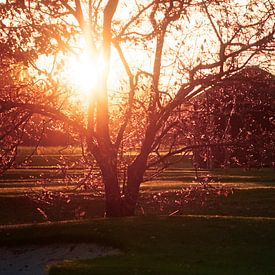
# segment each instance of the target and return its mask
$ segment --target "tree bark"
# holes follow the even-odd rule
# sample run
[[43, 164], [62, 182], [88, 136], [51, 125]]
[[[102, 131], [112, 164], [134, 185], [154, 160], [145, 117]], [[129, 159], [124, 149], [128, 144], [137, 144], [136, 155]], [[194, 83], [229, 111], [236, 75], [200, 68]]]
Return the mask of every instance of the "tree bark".
[[122, 194], [118, 178], [118, 172], [116, 163], [116, 159], [113, 157], [105, 157], [100, 160], [99, 163], [105, 188], [105, 202], [106, 217], [120, 217], [131, 216], [135, 215], [135, 212], [138, 200], [139, 192], [140, 185], [142, 181], [145, 169], [145, 163], [139, 162], [135, 162], [128, 167], [127, 176], [127, 183], [124, 194]]
[[105, 187], [106, 209], [106, 217], [120, 217], [131, 216], [135, 215], [135, 212], [138, 200], [139, 190], [140, 185], [142, 181], [142, 176], [140, 176], [140, 171], [134, 171], [130, 169], [131, 172], [128, 172], [128, 177], [126, 189], [124, 194], [121, 193], [119, 183], [117, 178], [116, 171], [112, 169], [107, 170], [103, 174], [103, 179]]
[[121, 207], [122, 203], [121, 194], [118, 178], [116, 155], [110, 152], [97, 158], [97, 161], [100, 167], [100, 168], [105, 189], [105, 206], [106, 216], [109, 217], [117, 217], [121, 216]]
[[135, 215], [135, 212], [139, 196], [139, 193], [140, 185], [142, 182], [145, 170], [146, 170], [146, 160], [141, 159], [137, 158], [128, 168], [127, 173], [127, 183], [123, 200], [123, 207], [124, 215], [130, 216]]

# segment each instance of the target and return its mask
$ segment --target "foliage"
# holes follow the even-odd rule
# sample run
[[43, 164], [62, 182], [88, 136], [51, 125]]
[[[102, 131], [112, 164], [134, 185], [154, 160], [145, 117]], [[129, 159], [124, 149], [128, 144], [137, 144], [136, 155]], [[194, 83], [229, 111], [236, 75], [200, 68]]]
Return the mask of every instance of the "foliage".
[[[193, 136], [198, 143], [218, 144], [215, 146], [195, 151], [195, 160], [200, 167], [208, 167], [208, 168], [229, 166], [256, 167], [273, 166], [275, 141], [272, 129], [274, 125], [274, 106], [273, 106], [275, 95], [275, 76], [268, 73], [256, 67], [249, 67], [234, 75], [227, 80], [217, 84], [204, 94], [194, 100], [195, 111], [191, 116], [195, 124]], [[218, 145], [223, 143], [227, 144], [227, 146]]]

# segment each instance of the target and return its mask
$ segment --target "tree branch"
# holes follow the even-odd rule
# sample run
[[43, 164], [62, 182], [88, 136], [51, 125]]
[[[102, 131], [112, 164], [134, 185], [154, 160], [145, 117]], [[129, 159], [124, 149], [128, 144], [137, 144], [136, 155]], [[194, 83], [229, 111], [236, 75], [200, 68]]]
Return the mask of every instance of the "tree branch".
[[9, 101], [4, 101], [0, 100], [0, 113], [3, 113], [15, 108], [21, 109], [33, 113], [39, 114], [66, 123], [82, 133], [82, 134], [86, 134], [86, 129], [83, 125], [78, 122], [74, 120], [73, 120], [60, 111], [56, 109], [49, 106], [40, 105], [40, 104], [25, 103]]

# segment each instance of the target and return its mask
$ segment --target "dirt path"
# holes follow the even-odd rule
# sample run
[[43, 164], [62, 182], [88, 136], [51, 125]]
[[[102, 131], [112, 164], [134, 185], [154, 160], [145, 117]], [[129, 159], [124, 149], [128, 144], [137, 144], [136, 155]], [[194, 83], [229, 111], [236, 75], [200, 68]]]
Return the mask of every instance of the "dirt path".
[[92, 259], [98, 257], [110, 255], [115, 255], [120, 253], [119, 250], [107, 247], [104, 247], [93, 244], [81, 243], [71, 243], [67, 244], [54, 244], [41, 246], [37, 245], [10, 247], [0, 247], [0, 275], [28, 275], [32, 274], [37, 275], [42, 275], [47, 274], [47, 267], [49, 264], [66, 260], [87, 259]]

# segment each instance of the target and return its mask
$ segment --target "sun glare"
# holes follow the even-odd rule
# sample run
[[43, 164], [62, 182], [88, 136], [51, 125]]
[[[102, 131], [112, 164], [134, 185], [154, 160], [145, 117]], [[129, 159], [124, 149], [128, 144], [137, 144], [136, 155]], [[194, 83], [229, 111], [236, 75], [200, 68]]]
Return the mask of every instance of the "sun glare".
[[78, 92], [84, 95], [89, 96], [92, 90], [95, 86], [98, 80], [99, 75], [102, 70], [104, 65], [103, 61], [98, 58], [97, 60], [93, 59], [88, 53], [84, 52], [76, 56], [68, 57], [65, 63], [65, 77], [67, 78], [67, 82]]
[[[77, 54], [65, 55], [59, 56], [57, 63], [58, 62], [62, 62], [63, 66], [54, 68], [53, 64], [55, 63], [53, 56], [40, 55], [36, 62], [36, 66], [40, 71], [48, 73], [55, 71], [55, 76], [62, 85], [69, 87], [73, 90], [75, 95], [85, 97], [85, 99], [91, 95], [93, 89], [96, 85], [100, 74], [104, 68], [104, 61], [99, 58], [94, 58], [86, 52], [82, 51], [81, 53]], [[33, 70], [30, 70], [32, 74], [36, 74]], [[44, 78], [40, 73], [39, 78]]]

